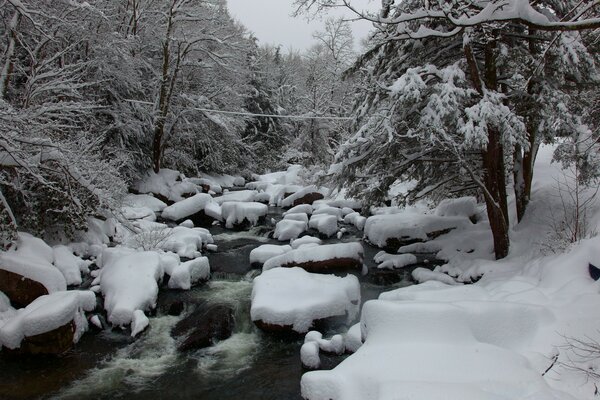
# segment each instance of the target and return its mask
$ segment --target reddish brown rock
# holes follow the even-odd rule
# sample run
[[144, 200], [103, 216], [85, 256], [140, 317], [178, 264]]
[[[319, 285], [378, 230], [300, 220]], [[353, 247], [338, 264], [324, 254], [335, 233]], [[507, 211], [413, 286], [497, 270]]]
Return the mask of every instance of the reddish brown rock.
[[362, 271], [362, 261], [354, 258], [333, 258], [333, 259], [318, 261], [310, 261], [302, 263], [292, 263], [281, 265], [285, 268], [300, 267], [308, 272], [315, 273], [326, 273], [343, 272], [355, 270]]
[[4, 293], [10, 299], [13, 306], [18, 308], [25, 307], [39, 297], [48, 294], [48, 291], [44, 285], [36, 281], [26, 278], [19, 274], [0, 269], [0, 291]]
[[303, 204], [307, 204], [312, 205], [312, 203], [318, 200], [322, 200], [324, 198], [323, 194], [316, 192], [311, 192], [313, 193], [308, 193], [305, 195], [293, 201], [292, 207]]
[[72, 321], [60, 327], [48, 332], [24, 338], [19, 348], [14, 349], [2, 348], [2, 352], [11, 355], [59, 355], [65, 353], [73, 347], [73, 342], [75, 330], [75, 323]]

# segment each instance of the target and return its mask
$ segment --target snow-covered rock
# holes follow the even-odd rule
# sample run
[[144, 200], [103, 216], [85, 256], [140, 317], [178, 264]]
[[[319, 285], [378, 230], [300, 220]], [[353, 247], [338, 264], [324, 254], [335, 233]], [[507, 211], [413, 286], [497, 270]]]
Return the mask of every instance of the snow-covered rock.
[[301, 247], [272, 258], [266, 261], [263, 266], [263, 272], [278, 267], [299, 267], [311, 272], [326, 272], [340, 270], [362, 269], [363, 253], [364, 253], [362, 245], [358, 242], [352, 243], [341, 243], [304, 248], [306, 247]]
[[129, 194], [124, 198], [123, 203], [124, 206], [128, 206], [134, 208], [144, 208], [152, 210], [154, 212], [162, 212], [163, 209], [167, 207], [167, 204], [160, 200], [150, 195], [144, 194], [139, 195], [133, 194]]
[[309, 223], [309, 227], [318, 231], [322, 235], [328, 238], [336, 234], [338, 230], [338, 224], [337, 226], [338, 218], [332, 215], [326, 214], [313, 214], [310, 219]]
[[312, 185], [304, 188], [285, 198], [281, 202], [281, 207], [287, 208], [296, 206], [302, 204], [312, 204], [314, 201], [319, 200], [324, 198], [324, 194], [322, 188], [320, 191], [316, 186]]
[[455, 279], [448, 275], [442, 272], [432, 271], [428, 269], [419, 267], [412, 271], [412, 277], [416, 282], [421, 283], [432, 281], [438, 281], [445, 284], [450, 285], [457, 285], [459, 284]]
[[309, 220], [308, 215], [304, 213], [289, 213], [285, 215], [283, 219], [288, 220], [302, 221], [303, 222], [307, 224], [308, 224]]
[[321, 206], [323, 207], [316, 208], [313, 212], [313, 217], [316, 215], [320, 215], [322, 214], [335, 216], [339, 222], [343, 220], [342, 215], [342, 211], [340, 208], [328, 206]]
[[374, 261], [379, 264], [376, 266], [380, 269], [399, 269], [409, 265], [417, 264], [417, 257], [412, 254], [401, 254], [399, 255], [389, 254], [383, 251], [380, 251], [374, 257]]
[[202, 213], [206, 216], [216, 220], [221, 220], [222, 218], [220, 205], [215, 202], [209, 194], [200, 193], [178, 202], [164, 209], [161, 215], [163, 218], [174, 221], [180, 221], [198, 214]]
[[245, 223], [253, 226], [257, 224], [260, 218], [264, 218], [268, 211], [268, 206], [264, 204], [256, 202], [246, 202], [232, 201], [230, 202], [226, 202], [221, 204], [222, 212], [222, 216], [225, 220], [226, 224], [226, 228], [230, 229]]
[[[17, 310], [12, 317], [0, 323], [0, 345], [10, 349], [15, 349], [24, 346], [23, 351], [29, 353], [60, 353], [69, 349], [73, 343], [76, 343], [87, 328], [87, 321], [83, 312], [94, 310], [96, 303], [95, 293], [88, 291], [60, 291], [39, 297], [23, 309]], [[60, 334], [55, 335], [54, 342], [45, 343], [31, 342], [29, 338], [51, 332], [62, 327]], [[69, 326], [64, 326], [72, 322], [74, 325], [75, 331]]]
[[238, 191], [232, 191], [224, 193], [222, 196], [214, 198], [214, 201], [220, 205], [222, 205], [227, 202], [254, 202], [258, 192], [254, 190], [242, 190]]
[[53, 265], [60, 270], [64, 277], [67, 285], [80, 285], [82, 282], [82, 278], [81, 273], [83, 272], [88, 273], [91, 261], [81, 259], [80, 257], [75, 256], [69, 247], [63, 245], [53, 246]]
[[352, 212], [344, 216], [344, 223], [354, 225], [357, 229], [362, 230], [364, 229], [365, 224], [367, 220], [367, 218], [362, 216], [357, 212]]
[[289, 245], [275, 245], [265, 244], [267, 245], [262, 245], [252, 250], [249, 257], [251, 265], [256, 268], [260, 267], [269, 259], [286, 253], [292, 250], [292, 247]]
[[287, 219], [279, 221], [276, 225], [273, 237], [280, 241], [286, 241], [297, 238], [304, 232], [309, 228], [305, 222]]
[[133, 207], [125, 206], [121, 208], [121, 213], [124, 218], [128, 220], [132, 220], [145, 219], [151, 221], [156, 221], [156, 215], [154, 211], [150, 208], [146, 207]]
[[208, 258], [204, 257], [201, 257], [182, 263], [176, 266], [171, 273], [168, 285], [169, 289], [178, 289], [189, 290], [194, 283], [208, 280], [210, 276], [210, 267]]
[[466, 197], [451, 199], [445, 199], [441, 201], [438, 205], [435, 210], [435, 215], [445, 217], [453, 217], [458, 216], [467, 217], [471, 217], [477, 214], [477, 202], [475, 197], [468, 196], [470, 197]]
[[313, 207], [309, 204], [301, 204], [291, 208], [285, 212], [283, 214], [284, 217], [290, 214], [305, 213], [303, 214], [311, 215], [313, 211]]
[[357, 315], [360, 302], [360, 286], [357, 278], [351, 274], [343, 278], [331, 275], [311, 274], [300, 268], [276, 268], [264, 272], [255, 279], [252, 293], [251, 318], [261, 329], [272, 330], [284, 329], [302, 333], [309, 331], [315, 321], [335, 317], [345, 317], [348, 322], [352, 321]]
[[322, 240], [318, 238], [311, 236], [307, 235], [297, 239], [291, 240], [290, 244], [293, 249], [297, 249], [301, 247], [301, 246], [310, 245], [320, 245], [322, 244]]

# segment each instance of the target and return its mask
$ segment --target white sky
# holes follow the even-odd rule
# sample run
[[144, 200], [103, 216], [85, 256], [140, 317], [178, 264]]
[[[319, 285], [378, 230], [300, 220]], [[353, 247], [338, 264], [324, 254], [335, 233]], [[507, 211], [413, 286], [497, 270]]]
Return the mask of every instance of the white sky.
[[[262, 44], [280, 44], [286, 49], [304, 50], [314, 44], [312, 32], [323, 29], [323, 21], [316, 20], [309, 23], [304, 17], [293, 18], [289, 15], [294, 11], [293, 0], [227, 0], [230, 12], [234, 18], [240, 21], [249, 31], [253, 32]], [[367, 34], [371, 28], [371, 24], [364, 21], [351, 22], [354, 33], [355, 43], [358, 48], [360, 42]], [[352, 0], [352, 5], [361, 10], [368, 9], [376, 12], [381, 4], [379, 0]], [[352, 15], [346, 11], [345, 15]], [[322, 19], [328, 17], [324, 15]]]

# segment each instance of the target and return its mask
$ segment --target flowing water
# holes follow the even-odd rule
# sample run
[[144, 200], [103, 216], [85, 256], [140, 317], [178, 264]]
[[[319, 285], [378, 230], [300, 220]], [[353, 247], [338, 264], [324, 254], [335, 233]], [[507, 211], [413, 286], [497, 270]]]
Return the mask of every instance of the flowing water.
[[[302, 339], [284, 339], [264, 334], [252, 324], [249, 314], [252, 279], [259, 273], [249, 267], [249, 254], [252, 249], [264, 243], [276, 243], [267, 236], [272, 224], [241, 232], [226, 231], [218, 227], [210, 228], [220, 251], [209, 255], [212, 271], [212, 280], [187, 292], [164, 290], [160, 292], [157, 315], [151, 318], [150, 328], [136, 340], [131, 339], [126, 332], [108, 329], [96, 333], [88, 332], [71, 352], [61, 357], [20, 359], [0, 358], [0, 399], [9, 400], [40, 398], [63, 399], [111, 399], [116, 398], [139, 399], [243, 399], [250, 400], [300, 399], [300, 379], [303, 372], [299, 355]], [[188, 352], [178, 352], [176, 339], [171, 336], [170, 331], [185, 315], [178, 317], [166, 315], [167, 303], [179, 299], [186, 304], [211, 303], [226, 304], [234, 310], [235, 326], [233, 335], [209, 348]], [[397, 283], [382, 285], [368, 275], [361, 278], [362, 302], [375, 298], [383, 291], [410, 284], [403, 274], [396, 279]], [[331, 239], [326, 242], [358, 241], [360, 233], [352, 232], [339, 239]], [[379, 250], [365, 244], [365, 262], [372, 265], [372, 257]], [[326, 366], [333, 367], [345, 357], [339, 356], [323, 360]], [[273, 218], [280, 219], [280, 210], [274, 209], [268, 219]]]

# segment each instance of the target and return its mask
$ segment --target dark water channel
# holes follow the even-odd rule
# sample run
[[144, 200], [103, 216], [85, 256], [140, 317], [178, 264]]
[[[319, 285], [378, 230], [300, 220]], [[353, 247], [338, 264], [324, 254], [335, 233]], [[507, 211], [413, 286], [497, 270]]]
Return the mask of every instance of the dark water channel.
[[[281, 210], [273, 208], [264, 225], [240, 232], [230, 231], [217, 226], [210, 229], [219, 248], [217, 253], [208, 254], [213, 275], [211, 281], [185, 292], [161, 290], [156, 315], [151, 318], [150, 329], [134, 341], [124, 332], [108, 329], [98, 332], [87, 332], [72, 352], [57, 358], [10, 359], [0, 356], [0, 400], [49, 398], [55, 399], [111, 399], [115, 398], [140, 399], [240, 399], [251, 400], [300, 399], [300, 379], [303, 372], [299, 355], [302, 339], [283, 339], [264, 334], [251, 323], [249, 314], [252, 279], [259, 272], [250, 268], [249, 254], [252, 249], [262, 244], [282, 244], [267, 237], [273, 227], [273, 220], [281, 220]], [[168, 316], [166, 310], [172, 301], [183, 301], [187, 309], [198, 302], [227, 304], [234, 309], [236, 325], [233, 336], [207, 349], [183, 353], [176, 351], [177, 341], [170, 336], [171, 329], [182, 317]], [[362, 301], [376, 298], [381, 292], [410, 284], [407, 278], [408, 271], [394, 271], [395, 277], [373, 274], [361, 275]], [[327, 243], [361, 240], [362, 233], [346, 226], [348, 232], [340, 239], [328, 239]], [[380, 250], [365, 244], [365, 265], [374, 268], [373, 256]], [[324, 359], [325, 368], [337, 365], [345, 356]]]

